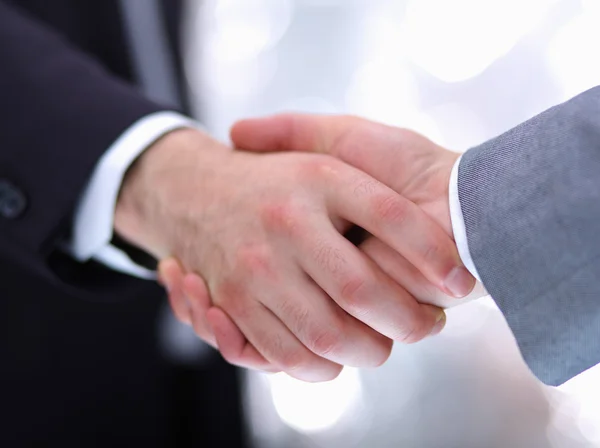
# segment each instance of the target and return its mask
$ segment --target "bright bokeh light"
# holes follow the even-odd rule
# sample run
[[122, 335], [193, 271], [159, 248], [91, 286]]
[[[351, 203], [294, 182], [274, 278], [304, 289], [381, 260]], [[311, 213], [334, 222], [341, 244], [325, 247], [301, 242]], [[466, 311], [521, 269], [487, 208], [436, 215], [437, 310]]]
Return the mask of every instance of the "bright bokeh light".
[[449, 102], [436, 105], [425, 111], [433, 122], [437, 123], [440, 141], [436, 139], [437, 135], [430, 136], [426, 131], [425, 134], [437, 143], [454, 151], [463, 152], [476, 145], [486, 140], [488, 133], [485, 125], [478, 114], [464, 102]]
[[392, 125], [400, 125], [405, 117], [411, 115], [417, 110], [418, 92], [418, 87], [413, 75], [403, 63], [382, 59], [369, 61], [357, 70], [346, 93], [346, 108], [349, 112], [358, 114], [377, 121]]
[[404, 53], [403, 48], [410, 43], [402, 41], [403, 37], [401, 25], [404, 7], [404, 2], [373, 2], [371, 7], [367, 9], [364, 19], [364, 26], [360, 41], [359, 50], [363, 57], [373, 60], [385, 59], [390, 60], [394, 60], [402, 57]]
[[295, 98], [285, 103], [280, 109], [283, 112], [297, 112], [304, 113], [327, 114], [335, 114], [340, 112], [333, 103], [324, 98], [315, 96], [313, 97], [303, 97]]
[[307, 383], [296, 380], [284, 374], [276, 374], [269, 377], [273, 402], [276, 410], [281, 419], [289, 426], [301, 432], [315, 432], [330, 429], [340, 422], [344, 416], [351, 412], [360, 401], [362, 388], [359, 375], [357, 369], [345, 368], [336, 380], [324, 383]]
[[217, 0], [213, 6], [214, 10], [213, 19], [208, 22], [208, 41], [207, 50], [213, 58], [231, 62], [247, 61], [254, 58], [266, 50], [273, 47], [280, 40], [287, 30], [291, 21], [293, 4], [291, 0], [246, 0], [242, 1], [234, 0]]
[[439, 144], [445, 144], [444, 139], [436, 122], [431, 116], [420, 109], [419, 104], [419, 87], [413, 74], [402, 60], [395, 61], [384, 58], [369, 61], [358, 69], [353, 77], [346, 94], [346, 111], [379, 122], [394, 126], [411, 129], [425, 135], [433, 141]]
[[542, 21], [549, 9], [557, 0], [451, 0], [410, 0], [406, 12], [403, 41], [409, 43], [403, 47], [411, 59], [422, 68], [445, 82], [460, 82], [479, 75], [496, 60], [509, 52], [520, 39]]
[[559, 390], [568, 394], [570, 398], [578, 404], [578, 416], [577, 421], [581, 434], [589, 440], [600, 444], [600, 364], [580, 374], [558, 388]]
[[295, 0], [299, 6], [314, 7], [328, 7], [345, 6], [353, 0]]
[[221, 95], [222, 99], [230, 97], [249, 97], [260, 92], [269, 85], [276, 73], [279, 62], [276, 54], [268, 54], [259, 59], [254, 59], [238, 63], [232, 63], [218, 59], [211, 62], [212, 68], [211, 73], [206, 76], [202, 79], [203, 87]]
[[586, 13], [595, 15], [596, 19], [600, 17], [600, 1], [596, 0], [581, 0], [581, 4], [583, 9]]
[[403, 128], [412, 130], [425, 136], [430, 140], [439, 145], [443, 146], [447, 146], [447, 141], [441, 131], [437, 121], [428, 113], [422, 111], [416, 110], [402, 117], [398, 126]]
[[222, 104], [227, 100], [239, 101], [260, 93], [271, 82], [277, 70], [279, 61], [277, 53], [268, 51], [277, 45], [289, 27], [293, 11], [293, 2], [289, 0], [251, 0], [240, 2], [233, 0], [206, 0], [200, 9], [196, 4], [190, 12], [190, 22], [188, 26], [193, 37], [206, 43], [200, 49], [192, 47], [186, 56], [186, 74], [191, 88], [206, 98], [206, 92], [211, 92], [218, 96], [218, 104]]
[[594, 56], [598, 54], [598, 42], [600, 42], [600, 0], [583, 2], [584, 11], [572, 19], [560, 28], [548, 46], [548, 61], [551, 71], [560, 83], [563, 90], [564, 101], [600, 83], [600, 59]]

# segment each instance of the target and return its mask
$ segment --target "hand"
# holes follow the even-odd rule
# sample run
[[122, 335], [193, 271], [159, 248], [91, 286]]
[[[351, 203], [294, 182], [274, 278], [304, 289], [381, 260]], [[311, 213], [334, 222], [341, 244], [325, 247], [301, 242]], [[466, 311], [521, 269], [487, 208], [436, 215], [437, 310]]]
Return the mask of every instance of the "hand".
[[[340, 234], [352, 223], [360, 225], [402, 254], [436, 286], [449, 293], [446, 280], [462, 267], [451, 239], [418, 207], [358, 170], [328, 156], [294, 153], [258, 155], [233, 151], [197, 131], [183, 130], [170, 133], [146, 152], [131, 170], [124, 183], [115, 214], [115, 229], [123, 237], [161, 259], [171, 255], [178, 258], [187, 272], [202, 273], [213, 301], [244, 334], [251, 348], [268, 363], [300, 379], [319, 380], [334, 378], [341, 369], [340, 364], [364, 366], [381, 364], [389, 354], [392, 340], [419, 340], [430, 333], [444, 313], [438, 308], [420, 304]], [[471, 288], [465, 283], [464, 294]]]
[[[436, 145], [424, 137], [411, 131], [385, 126], [355, 117], [324, 117], [300, 115], [281, 115], [276, 117], [241, 121], [232, 130], [232, 139], [239, 148], [256, 151], [282, 151], [289, 150], [322, 152], [339, 157], [374, 176], [395, 190], [404, 194], [418, 204], [444, 228], [448, 234], [452, 235], [448, 203], [448, 189], [450, 173], [458, 155]], [[376, 238], [371, 237], [361, 245], [361, 249], [373, 259], [396, 281], [421, 302], [447, 307], [459, 303], [432, 286], [405, 258]], [[252, 364], [249, 357], [243, 353], [243, 335], [218, 307], [207, 308], [209, 318], [208, 322], [217, 335], [218, 345], [225, 357], [236, 364], [248, 366]], [[479, 283], [467, 299], [474, 299], [485, 295], [485, 291]], [[201, 277], [188, 273], [186, 279], [188, 283], [202, 284]], [[164, 263], [177, 273], [176, 261], [170, 260]], [[188, 297], [194, 297], [199, 289], [187, 288]], [[177, 275], [183, 278], [183, 272], [171, 276], [173, 283], [177, 283]]]
[[352, 116], [324, 116], [300, 114], [283, 114], [270, 117], [243, 120], [235, 124], [231, 131], [231, 137], [235, 146], [241, 149], [256, 152], [291, 151], [311, 152], [331, 155], [365, 172], [421, 207], [428, 214], [444, 228], [447, 234], [452, 236], [452, 228], [450, 219], [448, 193], [451, 170], [459, 155], [436, 144], [414, 131], [389, 126]]
[[[232, 129], [231, 137], [235, 147], [256, 152], [273, 151], [306, 151], [331, 155], [369, 174], [416, 204], [442, 227], [449, 236], [453, 236], [449, 207], [449, 185], [452, 168], [460, 155], [442, 147], [413, 131], [384, 125], [353, 116], [324, 116], [297, 114], [284, 114], [271, 117], [239, 121]], [[403, 285], [421, 302], [447, 307], [460, 303], [430, 287], [421, 274], [410, 265], [409, 261], [378, 238], [371, 237], [361, 245], [361, 249], [395, 280]], [[480, 283], [467, 298], [471, 300], [487, 294]], [[464, 281], [457, 278], [459, 285]]]

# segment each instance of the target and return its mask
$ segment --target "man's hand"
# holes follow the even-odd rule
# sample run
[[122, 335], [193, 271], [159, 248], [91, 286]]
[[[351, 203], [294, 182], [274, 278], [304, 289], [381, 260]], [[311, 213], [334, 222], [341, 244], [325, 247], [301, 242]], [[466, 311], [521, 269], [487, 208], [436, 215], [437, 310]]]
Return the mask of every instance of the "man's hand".
[[363, 171], [418, 205], [444, 228], [448, 234], [452, 235], [449, 208], [448, 192], [451, 170], [459, 155], [435, 144], [425, 137], [413, 131], [389, 126], [353, 116], [338, 116], [295, 114], [280, 114], [272, 117], [242, 120], [234, 125], [231, 131], [231, 138], [236, 148], [256, 152], [291, 151], [311, 152], [331, 155]]
[[[452, 236], [452, 228], [449, 209], [449, 184], [452, 168], [460, 155], [440, 147], [421, 135], [409, 130], [388, 126], [352, 116], [322, 116], [298, 114], [284, 114], [272, 117], [239, 121], [231, 130], [232, 142], [239, 148], [256, 152], [273, 151], [306, 151], [331, 155], [369, 174], [416, 204]], [[445, 306], [450, 306], [455, 303], [431, 288], [405, 257], [379, 239], [371, 237], [361, 245], [361, 249], [395, 280], [408, 287], [409, 292], [422, 302]], [[479, 288], [479, 295], [483, 295], [483, 288]]]
[[[416, 341], [441, 328], [444, 314], [439, 308], [420, 304], [367, 256], [341, 235], [352, 223], [361, 226], [399, 253], [438, 289], [457, 297], [467, 295], [475, 281], [465, 272], [450, 237], [417, 206], [360, 171], [330, 156], [298, 153], [254, 154], [233, 151], [198, 131], [182, 130], [169, 133], [141, 157], [126, 178], [115, 214], [115, 229], [123, 237], [161, 259], [172, 255], [180, 260], [186, 272], [201, 273], [207, 285], [207, 292], [218, 309], [213, 321], [224, 318], [239, 328], [248, 341], [242, 349], [273, 367], [305, 380], [323, 380], [336, 377], [342, 365], [369, 366], [381, 364], [389, 355], [392, 340]], [[204, 336], [211, 343], [212, 336], [205, 331]]]

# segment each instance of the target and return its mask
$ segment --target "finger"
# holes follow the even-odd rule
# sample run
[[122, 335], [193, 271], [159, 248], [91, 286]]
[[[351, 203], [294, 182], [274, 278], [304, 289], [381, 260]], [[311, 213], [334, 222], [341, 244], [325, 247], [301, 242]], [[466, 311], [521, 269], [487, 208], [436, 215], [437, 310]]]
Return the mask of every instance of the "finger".
[[[234, 146], [246, 150], [261, 152], [284, 151], [308, 151], [325, 153], [336, 156], [334, 152], [339, 146], [335, 144], [337, 138], [352, 129], [351, 125], [359, 118], [345, 116], [301, 114], [280, 114], [268, 117], [255, 118], [242, 120], [234, 124], [229, 133]], [[361, 120], [361, 123], [366, 123], [366, 120]]]
[[351, 316], [343, 310], [311, 279], [299, 272], [299, 279], [294, 282], [291, 278], [287, 283], [290, 287], [284, 295], [276, 296], [264, 295], [263, 302], [309, 350], [319, 356], [339, 364], [357, 367], [374, 367], [379, 366], [387, 360], [391, 352], [393, 341]]
[[[330, 179], [346, 184], [349, 188], [344, 188], [336, 182], [331, 189], [331, 202], [345, 218], [373, 233], [410, 261], [433, 283], [444, 292], [455, 297], [463, 297], [473, 290], [476, 281], [463, 266], [454, 243], [449, 237], [449, 229], [444, 230], [420, 208], [401, 196], [393, 196], [393, 191], [358, 170], [349, 178], [343, 175], [345, 170], [329, 167]], [[406, 165], [409, 151], [397, 151], [400, 145], [421, 149], [425, 145], [435, 152], [446, 153], [443, 149], [417, 134], [392, 128], [355, 117], [343, 116], [323, 116], [296, 114], [287, 114], [238, 122], [232, 129], [231, 136], [235, 145], [243, 149], [260, 150], [289, 150], [322, 152], [337, 157], [361, 170], [370, 173], [379, 173], [376, 177], [395, 189], [402, 189], [397, 179], [402, 179], [402, 166], [396, 166], [401, 162]], [[317, 174], [322, 175], [327, 167], [320, 167]], [[378, 151], [365, 151], [369, 147], [375, 147]]]
[[[208, 289], [204, 281], [199, 275], [191, 273], [185, 276], [183, 280], [184, 291], [192, 308], [194, 330], [199, 336], [210, 344], [218, 348], [225, 359], [232, 364], [252, 369], [273, 372], [280, 371], [272, 365], [248, 342], [243, 334], [226, 313], [217, 307], [211, 307], [211, 303]], [[218, 334], [213, 334], [216, 327]]]
[[455, 297], [464, 297], [474, 288], [475, 280], [463, 265], [454, 242], [440, 226], [418, 206], [371, 177], [343, 163], [339, 169], [334, 162], [328, 161], [331, 166], [320, 169], [324, 173], [330, 173], [322, 187], [325, 191], [330, 212], [335, 216], [340, 216], [366, 230], [386, 243], [413, 264], [429, 281], [448, 294]]
[[212, 307], [207, 312], [206, 319], [214, 334], [219, 351], [225, 360], [231, 364], [250, 369], [275, 373], [280, 370], [267, 361], [245, 337], [237, 326], [225, 312], [217, 307]]
[[269, 364], [246, 339], [239, 329], [226, 313], [217, 307], [212, 307], [209, 292], [205, 282], [199, 275], [191, 273], [184, 276], [184, 290], [192, 305], [193, 319], [193, 326], [196, 334], [221, 352], [222, 356], [231, 364], [251, 369], [272, 372], [278, 371], [275, 367]]
[[217, 302], [222, 304], [221, 308], [228, 314], [248, 340], [266, 360], [280, 370], [298, 379], [306, 381], [326, 381], [335, 378], [341, 370], [341, 366], [320, 357], [309, 351], [274, 314], [258, 301], [250, 298], [244, 290], [240, 289], [241, 294], [231, 297], [219, 297]]
[[449, 152], [418, 133], [405, 129], [389, 126], [354, 116], [344, 115], [327, 115], [292, 113], [241, 120], [234, 124], [230, 132], [231, 140], [236, 147], [245, 150], [257, 152], [290, 151], [323, 153], [333, 156], [368, 173], [378, 172], [383, 177], [379, 179], [396, 190], [393, 181], [398, 178], [397, 174], [408, 161], [414, 162], [414, 158], [426, 149], [438, 155]]
[[[372, 176], [397, 192], [405, 194], [410, 191], [410, 199], [433, 212], [437, 207], [428, 203], [431, 199], [431, 193], [428, 188], [422, 188], [414, 183], [415, 173], [434, 172], [438, 164], [455, 163], [456, 155], [419, 134], [409, 130], [389, 126], [353, 116], [345, 116], [302, 114], [283, 114], [270, 117], [243, 120], [235, 124], [231, 131], [231, 139], [237, 148], [258, 152], [283, 151], [316, 152], [333, 156]], [[448, 219], [440, 223], [448, 234], [452, 236], [452, 230]]]
[[191, 325], [198, 336], [210, 345], [216, 348], [216, 342], [209, 325], [206, 321], [205, 315], [210, 306], [210, 297], [204, 281], [199, 275], [191, 273], [185, 275], [181, 266], [176, 260], [172, 258], [164, 261], [159, 268], [159, 274], [166, 284], [165, 277], [169, 278], [171, 292], [168, 294], [174, 310], [176, 306], [180, 317], [182, 313], [186, 313], [182, 321]]
[[422, 273], [404, 257], [376, 237], [369, 237], [359, 246], [360, 250], [368, 256], [384, 272], [397, 283], [402, 285], [415, 299], [421, 303], [428, 303], [438, 305], [437, 301], [445, 299], [456, 303], [456, 299], [443, 293], [424, 277]]
[[352, 316], [368, 325], [380, 333], [394, 340], [404, 342], [415, 342], [430, 334], [437, 323], [443, 319], [444, 314], [441, 309], [428, 305], [420, 305], [409, 293], [386, 274], [368, 257], [339, 234], [328, 221], [312, 227], [320, 230], [301, 240], [298, 257], [303, 268], [327, 294], [333, 298], [339, 306]]
[[183, 288], [183, 272], [177, 261], [173, 258], [167, 258], [159, 263], [158, 267], [159, 275], [167, 290], [168, 298], [173, 312], [177, 319], [186, 324], [191, 325], [191, 308], [187, 302]]
[[399, 283], [421, 303], [426, 303], [443, 308], [448, 308], [475, 300], [488, 294], [479, 282], [469, 295], [459, 301], [454, 298], [443, 293], [436, 288], [411, 264], [403, 257], [387, 245], [376, 238], [370, 237], [360, 245], [360, 249], [367, 255], [387, 274], [395, 281]]
[[206, 342], [216, 348], [217, 344], [215, 337], [207, 320], [206, 314], [211, 306], [211, 302], [208, 289], [203, 279], [198, 274], [188, 273], [183, 279], [183, 291], [187, 298], [191, 308], [192, 325], [196, 334]]

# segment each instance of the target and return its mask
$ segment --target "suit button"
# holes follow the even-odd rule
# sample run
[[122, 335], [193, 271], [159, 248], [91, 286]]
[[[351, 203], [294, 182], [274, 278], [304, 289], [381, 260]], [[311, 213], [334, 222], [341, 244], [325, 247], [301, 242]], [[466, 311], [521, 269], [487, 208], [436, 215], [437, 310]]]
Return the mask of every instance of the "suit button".
[[9, 219], [15, 219], [22, 215], [27, 205], [27, 201], [25, 195], [16, 186], [5, 180], [0, 179], [0, 216]]

